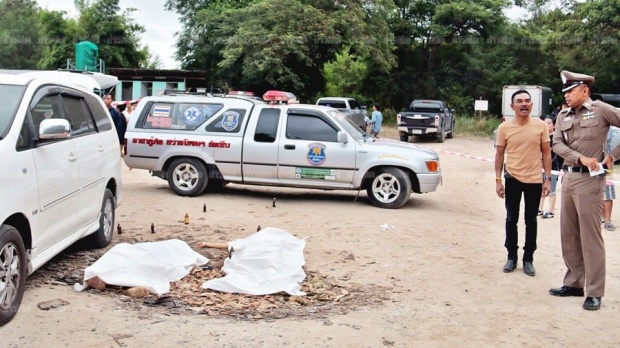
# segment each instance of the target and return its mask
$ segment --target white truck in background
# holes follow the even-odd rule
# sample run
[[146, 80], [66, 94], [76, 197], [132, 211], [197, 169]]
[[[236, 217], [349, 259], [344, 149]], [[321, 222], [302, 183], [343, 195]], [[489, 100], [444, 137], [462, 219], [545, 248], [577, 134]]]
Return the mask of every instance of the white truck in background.
[[502, 98], [502, 122], [506, 121], [515, 117], [515, 113], [510, 106], [513, 93], [522, 89], [527, 91], [531, 95], [531, 99], [533, 104], [533, 108], [530, 116], [540, 118], [549, 114], [553, 111], [554, 107], [552, 99], [552, 92], [551, 88], [537, 85], [507, 85], [503, 87]]

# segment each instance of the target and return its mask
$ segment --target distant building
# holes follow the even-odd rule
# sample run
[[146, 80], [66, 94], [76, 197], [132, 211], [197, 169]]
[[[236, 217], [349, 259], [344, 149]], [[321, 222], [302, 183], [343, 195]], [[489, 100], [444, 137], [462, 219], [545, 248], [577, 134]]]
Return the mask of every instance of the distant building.
[[107, 68], [107, 74], [115, 76], [119, 79], [119, 83], [115, 89], [115, 100], [133, 100], [148, 96], [157, 95], [167, 89], [183, 91], [193, 89], [206, 89], [209, 85], [207, 79], [207, 71], [170, 70], [156, 69]]

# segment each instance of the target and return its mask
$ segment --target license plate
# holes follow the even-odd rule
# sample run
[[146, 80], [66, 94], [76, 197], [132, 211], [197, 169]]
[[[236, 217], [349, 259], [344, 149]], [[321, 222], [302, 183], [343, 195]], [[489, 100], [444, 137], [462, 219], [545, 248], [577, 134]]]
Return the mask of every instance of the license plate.
[[422, 130], [414, 129], [412, 131], [411, 129], [411, 134], [422, 134]]

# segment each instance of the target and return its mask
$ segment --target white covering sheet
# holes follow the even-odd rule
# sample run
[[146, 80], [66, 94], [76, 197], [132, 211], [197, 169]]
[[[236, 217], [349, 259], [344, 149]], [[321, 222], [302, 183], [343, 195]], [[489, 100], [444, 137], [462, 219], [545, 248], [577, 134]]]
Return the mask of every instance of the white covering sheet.
[[186, 276], [194, 266], [202, 265], [208, 262], [207, 258], [197, 253], [185, 242], [177, 239], [163, 241], [138, 243], [134, 244], [122, 243], [115, 246], [108, 251], [97, 261], [85, 269], [84, 284], [75, 284], [74, 289], [80, 291], [86, 288], [85, 281], [97, 276], [107, 284], [128, 287], [141, 286], [146, 288], [154, 294], [160, 295], [170, 292], [170, 281], [176, 281]]
[[241, 293], [251, 295], [262, 295], [283, 292], [293, 295], [306, 295], [302, 291], [299, 283], [305, 279], [306, 275], [303, 269], [305, 262], [303, 251], [305, 247], [305, 241], [294, 236], [285, 230], [269, 227], [263, 229], [244, 239], [239, 239], [228, 243], [228, 247], [234, 249], [231, 258], [225, 260], [222, 270], [226, 272], [226, 277], [210, 280], [203, 283], [202, 288], [234, 293]]

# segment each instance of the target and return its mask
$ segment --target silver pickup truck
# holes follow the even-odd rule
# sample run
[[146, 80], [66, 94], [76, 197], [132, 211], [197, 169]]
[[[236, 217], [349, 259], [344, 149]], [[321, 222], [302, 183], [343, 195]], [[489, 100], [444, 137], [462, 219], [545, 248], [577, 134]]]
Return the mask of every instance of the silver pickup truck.
[[181, 196], [197, 196], [212, 186], [216, 187], [226, 183], [265, 185], [325, 189], [360, 190], [365, 189], [372, 204], [382, 208], [399, 208], [407, 202], [412, 192], [423, 193], [435, 191], [442, 178], [438, 155], [433, 151], [393, 140], [375, 139], [363, 132], [342, 113], [330, 107], [299, 104], [271, 104], [238, 97], [175, 96], [153, 96], [142, 99], [129, 122], [125, 140], [124, 159], [128, 167], [149, 170], [154, 175], [167, 180], [172, 190]]
[[317, 100], [316, 105], [319, 105], [331, 107], [337, 109], [347, 116], [361, 129], [366, 130], [366, 120], [367, 114], [366, 107], [361, 105], [358, 101], [352, 98], [340, 97], [322, 97]]

